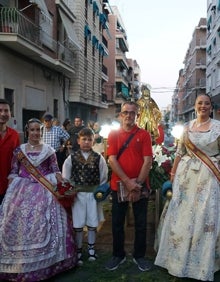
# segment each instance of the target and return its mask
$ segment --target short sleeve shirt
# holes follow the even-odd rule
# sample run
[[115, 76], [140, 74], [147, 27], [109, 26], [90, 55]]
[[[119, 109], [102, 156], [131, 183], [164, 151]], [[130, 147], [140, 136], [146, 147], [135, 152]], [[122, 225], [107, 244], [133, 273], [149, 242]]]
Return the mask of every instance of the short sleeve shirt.
[[[117, 156], [120, 149], [129, 137], [131, 133], [136, 132], [134, 136], [118, 160], [118, 161], [121, 166], [123, 170], [129, 178], [137, 178], [143, 165], [145, 156], [153, 156], [152, 148], [152, 144], [150, 134], [146, 130], [142, 129], [137, 130], [138, 126], [134, 126], [134, 128], [130, 132], [124, 131], [126, 130], [120, 129], [115, 131], [111, 131], [108, 137], [108, 143], [107, 154], [108, 156], [113, 155]], [[117, 190], [117, 183], [120, 179], [116, 173], [112, 172], [111, 181], [111, 186], [112, 190]]]

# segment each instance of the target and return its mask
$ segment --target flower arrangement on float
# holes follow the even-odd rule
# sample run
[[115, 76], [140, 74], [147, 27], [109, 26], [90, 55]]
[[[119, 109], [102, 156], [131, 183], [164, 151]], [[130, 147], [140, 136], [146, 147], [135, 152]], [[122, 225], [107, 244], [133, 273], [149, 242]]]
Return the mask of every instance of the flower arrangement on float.
[[172, 166], [175, 156], [176, 146], [172, 144], [168, 147], [163, 146], [165, 145], [153, 145], [153, 160], [151, 169], [149, 175], [150, 186], [151, 190], [161, 189], [164, 183], [170, 179], [170, 174]]

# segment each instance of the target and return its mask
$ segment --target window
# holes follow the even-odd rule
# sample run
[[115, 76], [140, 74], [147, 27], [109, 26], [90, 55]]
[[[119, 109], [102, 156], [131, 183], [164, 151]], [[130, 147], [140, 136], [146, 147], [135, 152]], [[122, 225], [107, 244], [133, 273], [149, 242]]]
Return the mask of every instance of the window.
[[93, 23], [95, 23], [96, 15], [94, 9], [93, 12]]
[[58, 104], [58, 100], [56, 99], [54, 99], [53, 102], [54, 113], [54, 117], [58, 117], [58, 111], [59, 113]]
[[215, 86], [219, 86], [220, 84], [220, 67], [217, 63], [216, 76], [217, 85]]
[[92, 90], [94, 93], [95, 89], [95, 74], [93, 72], [92, 79]]
[[207, 47], [207, 51], [206, 49], [208, 55], [211, 55], [212, 48], [211, 44]]
[[212, 20], [212, 16], [210, 16], [207, 22], [207, 30], [210, 31], [211, 27]]
[[219, 12], [220, 10], [220, 0], [218, 0], [218, 3], [217, 8]]
[[60, 9], [59, 8], [59, 12], [64, 28], [65, 29], [67, 38], [64, 39], [68, 39], [67, 41], [72, 48], [76, 50], [81, 50], [81, 47], [78, 39], [73, 25], [75, 25], [74, 24], [68, 16]]
[[211, 91], [211, 76], [210, 74], [207, 78], [206, 83], [206, 88], [207, 92]]
[[85, 17], [87, 20], [88, 16], [88, 0], [85, 0]]
[[87, 97], [87, 71], [88, 71], [86, 66], [84, 69], [84, 97]]
[[85, 38], [84, 41], [84, 55], [87, 59], [87, 51], [88, 47], [87, 38]]
[[41, 35], [41, 39], [44, 45], [45, 46], [51, 49], [51, 50], [55, 50], [55, 47], [53, 45], [53, 22], [52, 15], [49, 20], [48, 17], [45, 17], [44, 14], [40, 14], [40, 19]]
[[11, 107], [11, 115], [14, 116], [14, 89], [5, 88], [4, 91], [4, 96], [6, 100], [10, 103]]

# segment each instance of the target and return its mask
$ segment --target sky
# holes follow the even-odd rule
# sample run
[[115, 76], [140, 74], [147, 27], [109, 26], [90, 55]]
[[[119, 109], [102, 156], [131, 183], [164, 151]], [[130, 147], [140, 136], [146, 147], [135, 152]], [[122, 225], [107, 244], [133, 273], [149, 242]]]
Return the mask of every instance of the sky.
[[148, 83], [151, 87], [151, 96], [161, 109], [171, 103], [171, 98], [177, 82], [180, 69], [184, 67], [183, 62], [195, 28], [199, 23], [200, 18], [207, 17], [207, 0], [156, 0], [109, 0], [109, 4], [117, 6], [120, 12], [126, 31], [129, 48], [129, 52], [126, 53], [126, 57], [136, 60], [141, 69], [141, 82]]

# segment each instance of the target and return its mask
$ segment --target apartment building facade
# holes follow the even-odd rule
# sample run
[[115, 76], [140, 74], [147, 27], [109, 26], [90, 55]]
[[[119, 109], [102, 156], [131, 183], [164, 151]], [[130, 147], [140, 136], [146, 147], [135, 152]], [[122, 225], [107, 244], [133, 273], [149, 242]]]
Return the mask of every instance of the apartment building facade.
[[178, 81], [177, 79], [176, 87], [174, 91], [174, 95], [172, 97], [172, 106], [170, 110], [170, 122], [173, 124], [180, 122], [183, 120], [183, 116], [179, 113], [183, 113], [183, 102], [182, 104], [184, 92], [184, 86], [183, 88], [184, 82], [183, 70], [182, 68], [179, 72]]
[[174, 93], [172, 106], [175, 108], [175, 113], [173, 113], [172, 118], [176, 121], [186, 122], [195, 118], [194, 104], [196, 97], [200, 94], [206, 93], [206, 18], [201, 18], [198, 24], [195, 28], [192, 35], [192, 40], [190, 41], [188, 49], [185, 56], [184, 63], [184, 68], [179, 72], [179, 76], [176, 89]]
[[213, 113], [213, 117], [220, 120], [220, 0], [208, 0], [207, 3], [207, 56], [206, 82], [207, 84], [207, 93], [211, 96], [213, 103], [214, 109]]
[[81, 48], [76, 60], [77, 70], [73, 75], [70, 82], [69, 108], [70, 118], [74, 118], [76, 115], [81, 116], [84, 121], [92, 120], [96, 121], [98, 118], [98, 113], [100, 109], [104, 110], [108, 108], [106, 101], [106, 95], [102, 91], [104, 83], [109, 80], [107, 68], [103, 62], [104, 58], [109, 55], [108, 46], [108, 38], [110, 38], [110, 34], [108, 30], [108, 22], [109, 6], [108, 1], [96, 0], [74, 0], [74, 10], [76, 14], [76, 19], [77, 33]]
[[[0, 59], [1, 63], [0, 70], [0, 97], [8, 99], [13, 106], [12, 110], [13, 118], [12, 126], [23, 132], [24, 126], [29, 118], [35, 117], [41, 119], [43, 115], [47, 112], [51, 113], [62, 121], [68, 113], [68, 107], [67, 102], [69, 94], [69, 85], [71, 76], [76, 72], [76, 64], [74, 59], [80, 50], [80, 46], [75, 36], [74, 27], [75, 16], [73, 12], [73, 7], [67, 7], [67, 1], [49, 1], [45, 2], [42, 0], [30, 1], [26, 0], [20, 1], [14, 1], [0, 0]], [[69, 29], [70, 25], [72, 25], [72, 30]]]
[[[103, 57], [108, 55], [107, 41], [102, 32], [108, 29], [108, 11], [105, 7], [109, 1], [89, 1], [60, 0], [52, 1], [46, 0], [18, 1], [0, 0], [0, 58], [1, 62], [0, 71], [0, 97], [8, 99], [13, 106], [12, 110], [13, 114], [12, 125], [22, 132], [27, 120], [32, 117], [42, 118], [44, 114], [48, 112], [52, 114], [62, 122], [67, 117], [73, 118], [78, 114], [86, 121], [90, 119], [96, 120], [99, 108], [108, 108], [101, 90], [103, 82], [108, 80], [107, 70], [103, 64]], [[107, 36], [111, 35], [106, 31]]]
[[108, 39], [108, 45], [109, 55], [104, 57], [103, 61], [108, 70], [108, 80], [103, 85], [102, 90], [106, 96], [106, 101], [109, 107], [105, 110], [99, 110], [99, 118], [103, 121], [101, 122], [110, 123], [116, 119], [117, 121], [118, 113], [120, 112], [121, 104], [125, 101], [132, 100], [136, 100], [140, 97], [141, 75], [141, 71], [137, 61], [131, 58], [127, 58], [126, 54], [129, 50], [127, 35], [123, 20], [117, 7], [112, 5], [108, 15], [110, 36]]

